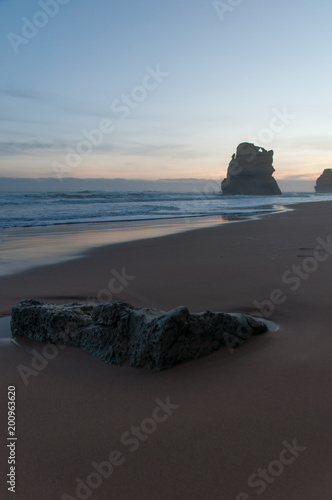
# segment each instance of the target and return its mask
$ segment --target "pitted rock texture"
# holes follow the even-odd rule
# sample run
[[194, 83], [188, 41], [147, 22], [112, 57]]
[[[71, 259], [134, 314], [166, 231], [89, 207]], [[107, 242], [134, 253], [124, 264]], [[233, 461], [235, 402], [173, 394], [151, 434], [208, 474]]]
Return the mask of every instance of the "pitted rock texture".
[[121, 365], [125, 364], [139, 368], [143, 367], [161, 370], [169, 368], [178, 363], [203, 357], [224, 346], [232, 349], [254, 334], [267, 332], [267, 327], [263, 322], [247, 315], [207, 311], [191, 315], [186, 307], [178, 307], [168, 312], [155, 309], [137, 308], [126, 303], [116, 302], [94, 306], [73, 303], [65, 305], [44, 304], [40, 301], [28, 300], [21, 302], [12, 309], [11, 329], [13, 337], [22, 336], [40, 341], [79, 347], [109, 364]]

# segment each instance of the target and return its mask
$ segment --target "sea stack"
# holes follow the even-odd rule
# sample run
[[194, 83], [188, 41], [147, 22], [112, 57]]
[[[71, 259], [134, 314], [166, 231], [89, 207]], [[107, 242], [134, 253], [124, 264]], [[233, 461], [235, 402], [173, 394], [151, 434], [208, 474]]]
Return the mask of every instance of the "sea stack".
[[272, 165], [273, 161], [273, 150], [268, 151], [262, 147], [256, 146], [253, 143], [240, 143], [235, 154], [233, 154], [232, 159], [229, 164], [227, 172], [227, 177], [221, 182], [221, 188], [224, 195], [254, 195], [258, 196], [275, 195], [280, 195], [282, 194], [276, 181], [273, 176], [274, 168]]
[[321, 175], [316, 181], [315, 191], [318, 193], [332, 193], [332, 169], [325, 169]]

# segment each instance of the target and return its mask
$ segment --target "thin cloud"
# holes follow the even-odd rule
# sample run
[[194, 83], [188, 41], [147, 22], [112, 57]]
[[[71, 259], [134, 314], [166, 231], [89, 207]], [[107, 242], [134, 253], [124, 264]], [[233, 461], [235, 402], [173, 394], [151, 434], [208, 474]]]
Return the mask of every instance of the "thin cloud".
[[[44, 142], [36, 140], [24, 141], [0, 141], [0, 156], [12, 156], [24, 154], [37, 154], [40, 152], [47, 151], [50, 153], [58, 155], [60, 154], [64, 156], [68, 154], [67, 147], [76, 150], [78, 143], [84, 139], [80, 138], [79, 140], [67, 143], [60, 140], [57, 142]], [[90, 154], [82, 154], [83, 158], [100, 153], [123, 152], [123, 148], [112, 145], [106, 144], [102, 144], [93, 148]]]
[[17, 141], [2, 141], [0, 144], [0, 156], [9, 156], [22, 154], [26, 154], [30, 152], [34, 152], [35, 153], [42, 150], [53, 150], [57, 147], [55, 144], [36, 141], [19, 142]]
[[23, 88], [13, 85], [8, 85], [8, 86], [0, 90], [0, 96], [3, 96], [7, 98], [20, 99], [43, 102], [49, 105], [56, 105], [57, 110], [61, 109], [67, 113], [78, 115], [91, 116], [105, 118], [107, 117], [107, 113], [98, 109], [94, 104], [80, 101], [72, 97], [65, 97], [54, 93], [39, 91], [28, 88]]
[[[31, 119], [17, 118], [5, 116], [1, 116], [3, 117], [0, 117], [0, 122], [11, 123], [26, 123], [32, 125], [30, 124], [49, 125], [58, 125], [58, 122], [54, 120], [41, 120]], [[2, 130], [2, 132], [7, 132], [3, 130]], [[13, 133], [18, 133], [16, 132], [10, 132]]]
[[137, 145], [125, 146], [121, 147], [123, 151], [129, 154], [139, 156], [163, 156], [175, 158], [202, 158], [206, 155], [201, 154], [194, 150], [190, 150], [186, 144], [175, 144], [153, 145], [143, 144]]
[[[114, 154], [120, 156], [147, 157], [145, 156], [176, 158], [197, 158], [204, 156], [199, 154], [195, 151], [187, 150], [187, 146], [179, 144], [153, 145], [136, 145], [123, 143], [119, 144], [105, 142], [97, 146], [93, 146], [90, 154], [83, 155], [83, 158], [99, 154]], [[42, 141], [38, 140], [16, 141], [5, 140], [0, 142], [0, 156], [12, 156], [26, 154], [37, 154], [43, 152], [48, 152], [58, 156], [59, 154], [64, 156], [68, 154], [67, 148], [77, 150], [77, 146], [84, 138], [80, 137], [67, 143], [62, 139], [55, 141]]]
[[293, 148], [291, 149], [306, 149], [317, 150], [332, 151], [332, 147], [331, 138], [332, 137], [326, 136], [322, 137], [318, 137], [316, 138], [310, 137], [303, 137], [301, 141], [291, 142], [289, 146]]
[[10, 86], [0, 91], [0, 94], [9, 97], [32, 100], [41, 99], [45, 97], [42, 93], [32, 90], [19, 88]]
[[310, 173], [297, 174], [285, 176], [282, 177], [282, 179], [291, 180], [310, 180], [317, 177], [317, 172], [308, 172]]

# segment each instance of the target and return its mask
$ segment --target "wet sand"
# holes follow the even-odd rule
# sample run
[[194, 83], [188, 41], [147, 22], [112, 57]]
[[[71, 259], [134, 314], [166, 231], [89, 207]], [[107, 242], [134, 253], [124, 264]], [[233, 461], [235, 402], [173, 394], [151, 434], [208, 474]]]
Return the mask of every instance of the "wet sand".
[[82, 256], [92, 249], [104, 245], [139, 240], [188, 231], [194, 229], [216, 226], [233, 219], [246, 218], [250, 216], [211, 216], [209, 217], [196, 217], [165, 219], [110, 222], [101, 222], [74, 224], [58, 224], [46, 226], [24, 227], [9, 228], [0, 230], [0, 243], [1, 247], [0, 262], [0, 276], [21, 272], [38, 266], [63, 262], [77, 258]]
[[[15, 385], [17, 397], [17, 500], [90, 498], [95, 499], [165, 499], [252, 500], [256, 498], [298, 500], [330, 500], [332, 485], [332, 442], [331, 432], [332, 382], [331, 291], [332, 259], [330, 214], [332, 202], [299, 205], [292, 211], [263, 218], [157, 238], [100, 247], [79, 259], [35, 269], [17, 275], [0, 278], [0, 314], [9, 314], [12, 306], [23, 298], [37, 298], [50, 302], [82, 301], [98, 297], [129, 301], [135, 305], [166, 309], [186, 305], [192, 312], [206, 310], [259, 313], [279, 324], [280, 330], [250, 339], [232, 353], [225, 348], [201, 360], [183, 364], [164, 372], [109, 366], [74, 347], [48, 351], [44, 344], [25, 341], [19, 346], [6, 339], [0, 340], [3, 437], [6, 437], [5, 421], [7, 385]], [[1, 471], [7, 471], [7, 451], [4, 444], [1, 453]], [[113, 466], [104, 464], [104, 477], [95, 470], [99, 463], [112, 460]], [[2, 480], [0, 498], [14, 498], [6, 489]]]

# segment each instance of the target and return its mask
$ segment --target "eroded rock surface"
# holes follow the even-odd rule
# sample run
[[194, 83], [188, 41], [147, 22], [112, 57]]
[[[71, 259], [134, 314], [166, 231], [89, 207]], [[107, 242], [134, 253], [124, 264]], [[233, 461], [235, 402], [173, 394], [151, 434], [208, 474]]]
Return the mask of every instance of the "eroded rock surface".
[[317, 179], [315, 189], [317, 193], [332, 193], [332, 169], [325, 169], [320, 177]]
[[94, 306], [82, 305], [74, 303], [65, 305], [44, 304], [40, 301], [26, 300], [13, 307], [11, 325], [13, 337], [22, 336], [41, 341], [80, 347], [109, 364], [128, 364], [135, 367], [146, 367], [160, 370], [169, 368], [178, 363], [200, 358], [224, 346], [232, 349], [253, 334], [266, 332], [267, 328], [264, 323], [250, 316], [207, 311], [191, 315], [186, 307], [178, 307], [168, 312], [152, 309], [134, 307], [126, 303], [116, 302]]
[[227, 177], [221, 182], [221, 188], [224, 195], [281, 195], [281, 192], [273, 176], [274, 169], [273, 164], [273, 150], [268, 151], [263, 148], [250, 143], [241, 143], [237, 148], [236, 154], [233, 154], [232, 159], [229, 164], [227, 172]]

